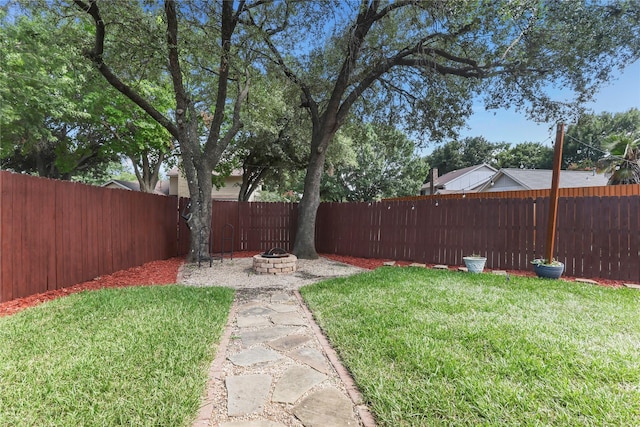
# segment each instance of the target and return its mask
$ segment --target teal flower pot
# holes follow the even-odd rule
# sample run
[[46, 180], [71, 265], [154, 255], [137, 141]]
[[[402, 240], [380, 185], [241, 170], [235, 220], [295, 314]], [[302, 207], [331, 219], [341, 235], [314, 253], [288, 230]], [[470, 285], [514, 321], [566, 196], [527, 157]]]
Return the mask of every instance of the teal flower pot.
[[562, 263], [558, 262], [553, 264], [534, 264], [534, 270], [537, 276], [539, 277], [553, 279], [559, 279], [564, 271], [565, 265]]

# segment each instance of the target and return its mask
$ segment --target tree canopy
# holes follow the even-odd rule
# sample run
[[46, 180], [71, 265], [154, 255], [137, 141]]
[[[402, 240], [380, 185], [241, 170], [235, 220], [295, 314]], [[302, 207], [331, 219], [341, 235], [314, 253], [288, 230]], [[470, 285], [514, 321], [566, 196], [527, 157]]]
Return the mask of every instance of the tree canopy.
[[581, 169], [596, 167], [599, 161], [605, 157], [611, 145], [612, 139], [618, 139], [622, 137], [640, 134], [640, 110], [634, 108], [624, 112], [613, 113], [603, 112], [599, 114], [586, 113], [581, 115], [576, 122], [568, 126], [563, 147], [563, 167]]
[[[131, 159], [142, 191], [152, 192], [158, 179], [159, 168], [171, 146], [171, 136], [136, 105], [112, 88], [83, 57], [75, 41], [90, 36], [90, 32], [77, 21], [64, 20], [57, 14], [47, 10], [41, 10], [32, 14], [18, 15], [14, 21], [3, 20], [0, 26], [3, 66], [1, 70], [0, 89], [1, 101], [0, 130], [2, 137], [1, 159], [4, 167], [51, 178], [81, 180], [87, 182], [104, 182], [109, 176], [109, 165], [123, 156]], [[164, 98], [160, 104], [163, 111], [167, 111], [171, 104], [167, 102], [166, 84], [145, 81], [140, 83], [146, 93], [152, 92], [156, 98]]]
[[397, 197], [417, 194], [427, 173], [427, 163], [415, 153], [415, 144], [406, 135], [393, 127], [385, 125], [356, 123], [350, 123], [343, 128], [344, 133], [353, 141], [354, 161], [332, 167], [324, 173], [321, 188], [321, 197], [323, 201], [375, 201], [385, 198]]
[[430, 166], [438, 169], [439, 176], [455, 170], [484, 163], [496, 167], [498, 166], [497, 158], [502, 152], [508, 148], [509, 144], [505, 143], [491, 143], [482, 137], [468, 137], [461, 140], [452, 140], [434, 149], [432, 153], [426, 158]]
[[563, 161], [568, 167], [577, 168], [598, 168], [610, 174], [609, 185], [640, 183], [640, 110], [635, 107], [625, 112], [612, 113], [606, 112], [598, 114], [584, 114], [573, 124], [568, 126], [563, 151]]
[[83, 30], [75, 24], [61, 25], [55, 16], [45, 13], [41, 15], [16, 17], [15, 21], [0, 19], [0, 111], [0, 156], [3, 166], [16, 171], [32, 173], [51, 178], [68, 179], [83, 173], [98, 173], [102, 167], [117, 157], [108, 145], [109, 139], [101, 123], [102, 107], [113, 94], [88, 64], [84, 62], [77, 49], [69, 48], [70, 41]]

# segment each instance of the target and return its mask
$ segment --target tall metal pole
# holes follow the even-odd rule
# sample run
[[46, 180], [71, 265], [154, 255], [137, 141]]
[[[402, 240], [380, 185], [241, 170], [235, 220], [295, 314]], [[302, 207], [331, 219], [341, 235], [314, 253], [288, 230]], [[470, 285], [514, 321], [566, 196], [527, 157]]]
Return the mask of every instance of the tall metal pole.
[[560, 173], [564, 133], [564, 124], [560, 122], [557, 126], [556, 140], [554, 150], [554, 155], [551, 187], [549, 208], [548, 223], [546, 246], [545, 258], [549, 263], [553, 259], [556, 225], [557, 220], [558, 200]]

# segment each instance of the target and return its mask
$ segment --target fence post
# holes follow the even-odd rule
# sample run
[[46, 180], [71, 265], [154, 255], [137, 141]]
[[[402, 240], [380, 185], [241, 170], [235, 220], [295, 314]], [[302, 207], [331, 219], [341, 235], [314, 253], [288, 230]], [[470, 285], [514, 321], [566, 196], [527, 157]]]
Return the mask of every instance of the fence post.
[[550, 197], [550, 203], [547, 234], [546, 248], [545, 257], [549, 263], [553, 258], [557, 217], [559, 183], [564, 131], [564, 123], [559, 123], [557, 127], [556, 140], [554, 150], [554, 157], [551, 188]]

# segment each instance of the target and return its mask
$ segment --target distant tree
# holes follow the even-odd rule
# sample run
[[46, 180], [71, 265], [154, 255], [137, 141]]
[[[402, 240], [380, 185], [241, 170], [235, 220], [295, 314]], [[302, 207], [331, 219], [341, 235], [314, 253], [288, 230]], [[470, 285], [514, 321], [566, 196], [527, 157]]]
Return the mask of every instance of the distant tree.
[[247, 201], [260, 185], [267, 182], [284, 184], [287, 180], [285, 175], [304, 169], [308, 160], [309, 148], [304, 142], [308, 137], [310, 125], [306, 114], [296, 106], [292, 97], [298, 95], [281, 79], [265, 76], [254, 78], [251, 95], [246, 101], [244, 119], [247, 122], [229, 147], [233, 153], [231, 161], [243, 170], [243, 180], [239, 194], [239, 201]]
[[364, 124], [354, 123], [346, 126], [342, 129], [353, 141], [352, 147], [355, 154], [355, 162], [333, 168], [329, 171], [325, 170], [321, 190], [321, 198], [326, 201], [372, 201], [394, 197], [417, 194], [427, 173], [427, 162], [415, 153], [415, 144], [403, 133], [391, 126], [376, 124]]
[[497, 166], [500, 168], [513, 168], [536, 169], [552, 169], [553, 161], [553, 148], [544, 145], [540, 143], [532, 142], [524, 142], [526, 143], [517, 144], [512, 147], [505, 150], [498, 154], [497, 159]]
[[83, 175], [99, 175], [102, 168], [118, 156], [110, 145], [110, 138], [100, 120], [105, 102], [115, 95], [100, 79], [92, 67], [84, 62], [79, 51], [71, 49], [65, 43], [82, 33], [82, 28], [75, 23], [60, 25], [58, 16], [46, 12], [32, 16], [18, 16], [10, 21], [0, 16], [0, 93], [0, 162], [4, 168], [46, 177], [66, 180]]
[[627, 135], [631, 135], [640, 132], [640, 110], [633, 108], [625, 112], [613, 113], [605, 112], [598, 114], [584, 114], [579, 117], [575, 124], [570, 124], [567, 129], [563, 146], [563, 168], [589, 169], [597, 166], [599, 160], [605, 156], [608, 149], [617, 144], [612, 139], [619, 139]]
[[[122, 156], [130, 160], [133, 166], [135, 176], [140, 186], [140, 191], [149, 193], [153, 193], [159, 180], [159, 175], [162, 165], [169, 166], [174, 166], [172, 154], [174, 146], [174, 140], [171, 134], [162, 126], [150, 117], [139, 107], [129, 99], [118, 93], [103, 107], [105, 115], [102, 121], [103, 125], [109, 129], [112, 149]], [[162, 111], [167, 112], [171, 109], [172, 95], [167, 83], [160, 86], [143, 80], [139, 85], [139, 90], [147, 97], [154, 100], [155, 105]]]
[[117, 160], [106, 164], [103, 168], [85, 174], [79, 175], [73, 178], [73, 181], [81, 182], [86, 184], [100, 186], [113, 179], [133, 182], [137, 180], [136, 175], [129, 170], [121, 161]]
[[[158, 172], [172, 145], [172, 136], [136, 105], [110, 86], [72, 43], [77, 39], [91, 34], [76, 21], [65, 21], [57, 13], [45, 12], [17, 16], [15, 21], [0, 20], [0, 57], [4, 65], [0, 70], [0, 133], [2, 140], [0, 155], [3, 167], [50, 178], [69, 179], [90, 183], [101, 183], [109, 177], [109, 166], [123, 156], [131, 160], [142, 192], [153, 192], [158, 180]], [[171, 97], [167, 87], [141, 80], [138, 84], [143, 93], [154, 97], [163, 111], [169, 111]]]
[[491, 143], [482, 137], [468, 137], [461, 140], [457, 140], [451, 141], [435, 149], [426, 159], [430, 166], [438, 168], [438, 173], [441, 175], [459, 169], [484, 163], [494, 166], [497, 164], [497, 157], [508, 147], [508, 143]]

